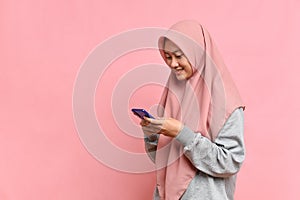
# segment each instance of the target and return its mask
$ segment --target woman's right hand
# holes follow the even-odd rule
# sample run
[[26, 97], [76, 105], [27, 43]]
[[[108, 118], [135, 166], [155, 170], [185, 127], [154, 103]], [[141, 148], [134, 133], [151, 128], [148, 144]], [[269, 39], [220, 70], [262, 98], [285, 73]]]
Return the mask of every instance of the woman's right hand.
[[183, 123], [173, 118], [158, 118], [156, 119], [144, 117], [144, 120], [141, 121], [141, 124], [143, 128], [143, 132], [144, 131], [148, 134], [162, 134], [168, 137], [176, 137], [181, 130], [182, 130], [184, 126]]

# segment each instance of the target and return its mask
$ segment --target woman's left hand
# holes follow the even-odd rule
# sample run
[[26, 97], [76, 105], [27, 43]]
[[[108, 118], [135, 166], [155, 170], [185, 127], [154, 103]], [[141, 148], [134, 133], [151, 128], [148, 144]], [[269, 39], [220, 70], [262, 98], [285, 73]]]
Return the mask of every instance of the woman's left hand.
[[162, 134], [169, 137], [176, 137], [178, 134], [183, 128], [183, 124], [179, 121], [173, 118], [162, 119], [158, 119], [146, 118], [145, 116], [144, 120], [148, 122], [147, 128], [148, 127], [155, 130], [159, 130], [160, 131], [156, 133], [158, 134]]

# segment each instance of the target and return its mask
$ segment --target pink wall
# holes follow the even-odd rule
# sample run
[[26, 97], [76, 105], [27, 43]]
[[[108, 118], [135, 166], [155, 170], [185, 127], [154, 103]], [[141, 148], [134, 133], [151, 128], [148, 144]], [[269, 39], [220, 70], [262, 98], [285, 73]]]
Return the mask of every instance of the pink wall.
[[[72, 93], [77, 74], [84, 60], [96, 45], [111, 36], [130, 29], [153, 26], [158, 27], [168, 27], [175, 22], [182, 19], [197, 19], [205, 25], [215, 39], [247, 105], [245, 116], [245, 139], [247, 147], [247, 157], [238, 178], [236, 200], [270, 199], [277, 200], [300, 199], [299, 183], [300, 175], [299, 139], [298, 124], [300, 119], [299, 68], [300, 3], [296, 0], [237, 1], [192, 1], [188, 4], [181, 0], [166, 2], [157, 0], [147, 1], [136, 0], [126, 1], [111, 0], [106, 2], [77, 0], [78, 1], [41, 1], [33, 0], [14, 2], [16, 1], [0, 1], [0, 90], [1, 94], [0, 103], [0, 200], [24, 200], [53, 199], [58, 200], [139, 199], [150, 199], [155, 181], [154, 173], [131, 174], [112, 169], [100, 162], [92, 156], [81, 142], [74, 123], [72, 107]], [[124, 135], [113, 123], [110, 115], [102, 119], [104, 113], [110, 113], [111, 108], [103, 106], [99, 101], [105, 99], [106, 103], [111, 97], [109, 92], [116, 80], [134, 66], [155, 60], [157, 55], [150, 51], [143, 51], [118, 60], [98, 85], [95, 104], [98, 120], [107, 120], [105, 130], [111, 130], [107, 136], [116, 146], [131, 152], [143, 152], [143, 145], [141, 140]], [[158, 101], [160, 87], [144, 88], [157, 90], [150, 101], [141, 87], [134, 93], [127, 104], [149, 107]], [[101, 87], [106, 89], [102, 95]]]

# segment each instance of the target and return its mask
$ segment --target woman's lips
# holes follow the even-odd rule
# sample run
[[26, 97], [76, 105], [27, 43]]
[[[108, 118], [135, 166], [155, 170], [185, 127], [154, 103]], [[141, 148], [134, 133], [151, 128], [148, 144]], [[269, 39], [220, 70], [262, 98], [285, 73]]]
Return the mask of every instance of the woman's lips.
[[178, 68], [174, 69], [175, 74], [181, 74], [184, 70], [184, 69], [180, 67], [181, 68]]

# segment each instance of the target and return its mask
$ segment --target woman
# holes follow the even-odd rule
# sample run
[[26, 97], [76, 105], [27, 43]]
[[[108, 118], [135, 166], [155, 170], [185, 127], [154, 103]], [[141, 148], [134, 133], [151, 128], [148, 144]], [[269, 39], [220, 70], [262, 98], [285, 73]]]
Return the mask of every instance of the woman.
[[154, 199], [189, 199], [219, 200], [234, 199], [236, 175], [240, 168], [245, 156], [243, 133], [243, 113], [244, 107], [236, 87], [209, 33], [198, 22], [186, 20], [177, 23], [163, 36], [158, 41], [161, 55], [171, 71], [168, 81], [162, 96], [158, 113], [161, 118], [153, 119], [145, 118], [140, 123], [144, 132], [146, 150], [157, 167], [157, 182]]

